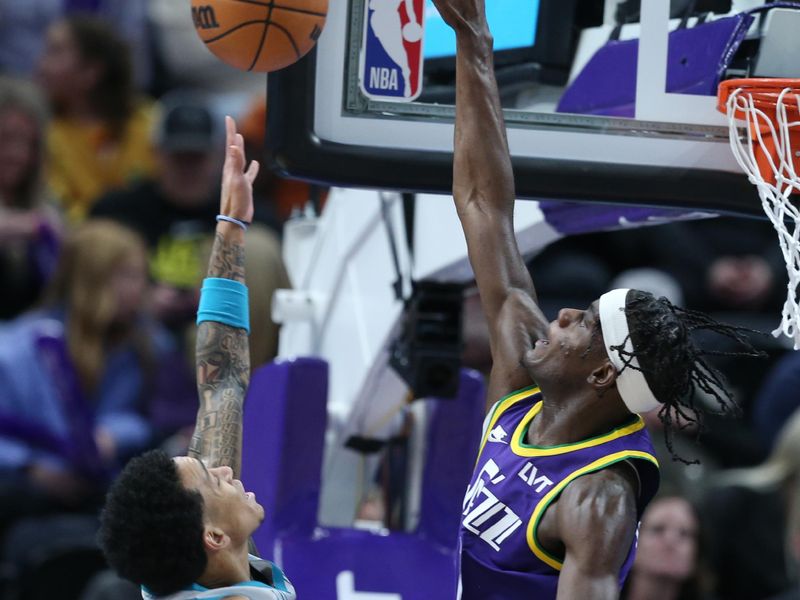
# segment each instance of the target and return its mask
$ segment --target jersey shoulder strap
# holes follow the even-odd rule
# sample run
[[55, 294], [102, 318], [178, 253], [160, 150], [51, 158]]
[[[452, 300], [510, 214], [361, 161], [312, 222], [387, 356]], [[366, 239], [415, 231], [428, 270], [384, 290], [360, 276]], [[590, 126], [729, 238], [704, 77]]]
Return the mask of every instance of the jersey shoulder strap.
[[499, 418], [514, 405], [540, 393], [540, 389], [537, 386], [533, 385], [511, 393], [505, 396], [495, 403], [484, 420], [482, 428], [481, 441], [479, 452], [483, 450], [489, 432], [494, 426]]

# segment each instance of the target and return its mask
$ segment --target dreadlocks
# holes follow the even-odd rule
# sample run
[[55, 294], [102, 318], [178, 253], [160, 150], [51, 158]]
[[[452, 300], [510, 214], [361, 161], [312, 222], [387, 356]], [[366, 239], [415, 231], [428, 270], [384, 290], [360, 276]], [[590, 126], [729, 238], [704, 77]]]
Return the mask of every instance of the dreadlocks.
[[[713, 398], [718, 406], [710, 411], [714, 414], [736, 415], [741, 411], [731, 392], [726, 388], [724, 376], [705, 359], [709, 356], [764, 357], [765, 353], [756, 349], [746, 334], [759, 332], [718, 322], [703, 313], [677, 307], [664, 297], [656, 298], [651, 294], [632, 289], [627, 296], [625, 311], [629, 326], [634, 352], [625, 351], [624, 344], [612, 347], [622, 358], [626, 368], [630, 367], [641, 371], [654, 395], [663, 405], [658, 414], [664, 426], [665, 443], [673, 459], [690, 465], [699, 461], [686, 461], [676, 454], [673, 448], [674, 430], [682, 430], [696, 424], [698, 432], [703, 430], [703, 410], [696, 404], [701, 393]], [[741, 351], [733, 352], [716, 351], [699, 347], [692, 338], [692, 333], [704, 330], [729, 338], [742, 347]], [[638, 360], [639, 366], [632, 364], [634, 356]]]

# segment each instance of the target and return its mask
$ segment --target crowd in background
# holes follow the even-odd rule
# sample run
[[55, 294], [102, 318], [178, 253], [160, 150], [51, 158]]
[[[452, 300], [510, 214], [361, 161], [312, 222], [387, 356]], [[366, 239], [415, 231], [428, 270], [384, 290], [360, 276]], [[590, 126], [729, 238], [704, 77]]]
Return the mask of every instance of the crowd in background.
[[[215, 59], [197, 38], [184, 1], [131, 2], [127, 0], [3, 0], [0, 23], [0, 276], [3, 292], [0, 302], [0, 598], [79, 598], [103, 564], [96, 542], [97, 516], [107, 486], [128, 458], [158, 445], [177, 455], [186, 452], [197, 409], [193, 358], [196, 304], [213, 239], [224, 150], [223, 115], [235, 115], [253, 156], [259, 155], [266, 129], [266, 76], [237, 72]], [[309, 197], [309, 187], [279, 181], [266, 170], [259, 183], [254, 221], [247, 233], [251, 314], [251, 363], [257, 368], [276, 355], [278, 330], [270, 318], [269, 303], [274, 289], [290, 287], [279, 248], [281, 223]]]
[[[104, 568], [95, 543], [97, 512], [107, 485], [128, 458], [154, 445], [184, 453], [197, 411], [192, 356], [195, 310], [215, 225], [222, 154], [221, 116], [226, 113], [237, 116], [253, 157], [260, 153], [266, 129], [265, 77], [228, 69], [204, 49], [185, 14], [186, 0], [3, 0], [0, 24], [0, 381], [0, 598], [81, 598], [91, 577]], [[663, 467], [662, 493], [642, 519], [637, 560], [623, 595], [630, 599], [719, 599], [800, 598], [795, 577], [800, 558], [800, 427], [800, 358], [770, 337], [753, 334], [770, 358], [758, 363], [733, 356], [709, 357], [727, 374], [743, 413], [737, 421], [710, 416], [698, 443], [692, 427], [681, 433], [674, 446], [680, 457], [700, 464], [671, 461], [656, 416], [647, 415]], [[584, 307], [613, 286], [637, 287], [670, 297], [674, 303], [766, 332], [777, 323], [785, 287], [782, 261], [773, 232], [766, 223], [714, 218], [625, 232], [584, 235], [554, 244], [529, 264], [547, 315], [564, 306]], [[254, 222], [247, 235], [248, 285], [251, 291], [251, 363], [258, 368], [277, 353], [277, 329], [268, 316], [272, 290], [290, 286], [280, 257], [280, 224], [311, 197], [309, 187], [261, 172]], [[466, 295], [466, 363], [487, 370], [488, 348], [474, 295]]]

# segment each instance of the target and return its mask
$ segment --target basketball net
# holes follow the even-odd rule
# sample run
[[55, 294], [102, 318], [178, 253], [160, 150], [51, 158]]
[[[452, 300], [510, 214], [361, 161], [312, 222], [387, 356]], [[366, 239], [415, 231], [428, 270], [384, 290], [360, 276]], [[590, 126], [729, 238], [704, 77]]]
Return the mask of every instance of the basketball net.
[[[791, 199], [791, 194], [800, 193], [800, 180], [796, 174], [800, 159], [800, 80], [784, 82], [787, 86], [763, 85], [767, 80], [750, 80], [732, 80], [724, 82], [720, 88], [720, 110], [724, 110], [728, 116], [730, 144], [737, 162], [757, 189], [764, 211], [778, 234], [779, 244], [786, 263], [788, 279], [786, 300], [783, 307], [781, 325], [771, 333], [778, 338], [782, 333], [793, 340], [795, 350], [800, 349], [800, 303], [797, 298], [800, 279], [800, 212]], [[739, 124], [740, 120], [747, 124], [748, 135], [742, 137]]]

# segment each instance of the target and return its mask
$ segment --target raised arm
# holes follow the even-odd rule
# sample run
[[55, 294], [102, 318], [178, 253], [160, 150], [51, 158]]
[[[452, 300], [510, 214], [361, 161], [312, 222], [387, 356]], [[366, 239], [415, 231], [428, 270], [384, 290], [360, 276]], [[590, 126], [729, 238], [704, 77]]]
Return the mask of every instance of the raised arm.
[[[203, 461], [208, 467], [229, 466], [233, 469], [234, 477], [238, 479], [241, 468], [242, 421], [244, 400], [249, 381], [250, 371], [248, 335], [246, 330], [214, 321], [204, 321], [198, 326], [196, 350], [197, 383], [200, 403], [195, 428], [188, 455]], [[227, 144], [219, 213], [250, 223], [253, 213], [252, 184], [258, 171], [258, 163], [253, 161], [246, 171], [243, 137], [237, 133], [234, 121], [226, 117]], [[208, 277], [230, 279], [244, 284], [244, 231], [239, 225], [222, 221], [218, 223], [208, 269]]]
[[[534, 286], [518, 247], [514, 233], [513, 212], [515, 197], [513, 175], [504, 122], [493, 64], [493, 41], [485, 18], [484, 0], [433, 0], [444, 20], [455, 30], [457, 44], [456, 67], [456, 107], [453, 192], [457, 210], [466, 237], [470, 261], [474, 270], [483, 308], [488, 321], [494, 366], [492, 379], [502, 378], [510, 381], [505, 385], [490, 384], [490, 394], [507, 392], [516, 385], [525, 385], [525, 375], [518, 366], [522, 350], [498, 347], [503, 336], [501, 322], [506, 319], [524, 321], [532, 336], [545, 337], [547, 323], [537, 305]], [[504, 306], [515, 291], [523, 293], [534, 300], [530, 303], [518, 303], [517, 308], [532, 308], [532, 312], [521, 313]]]

